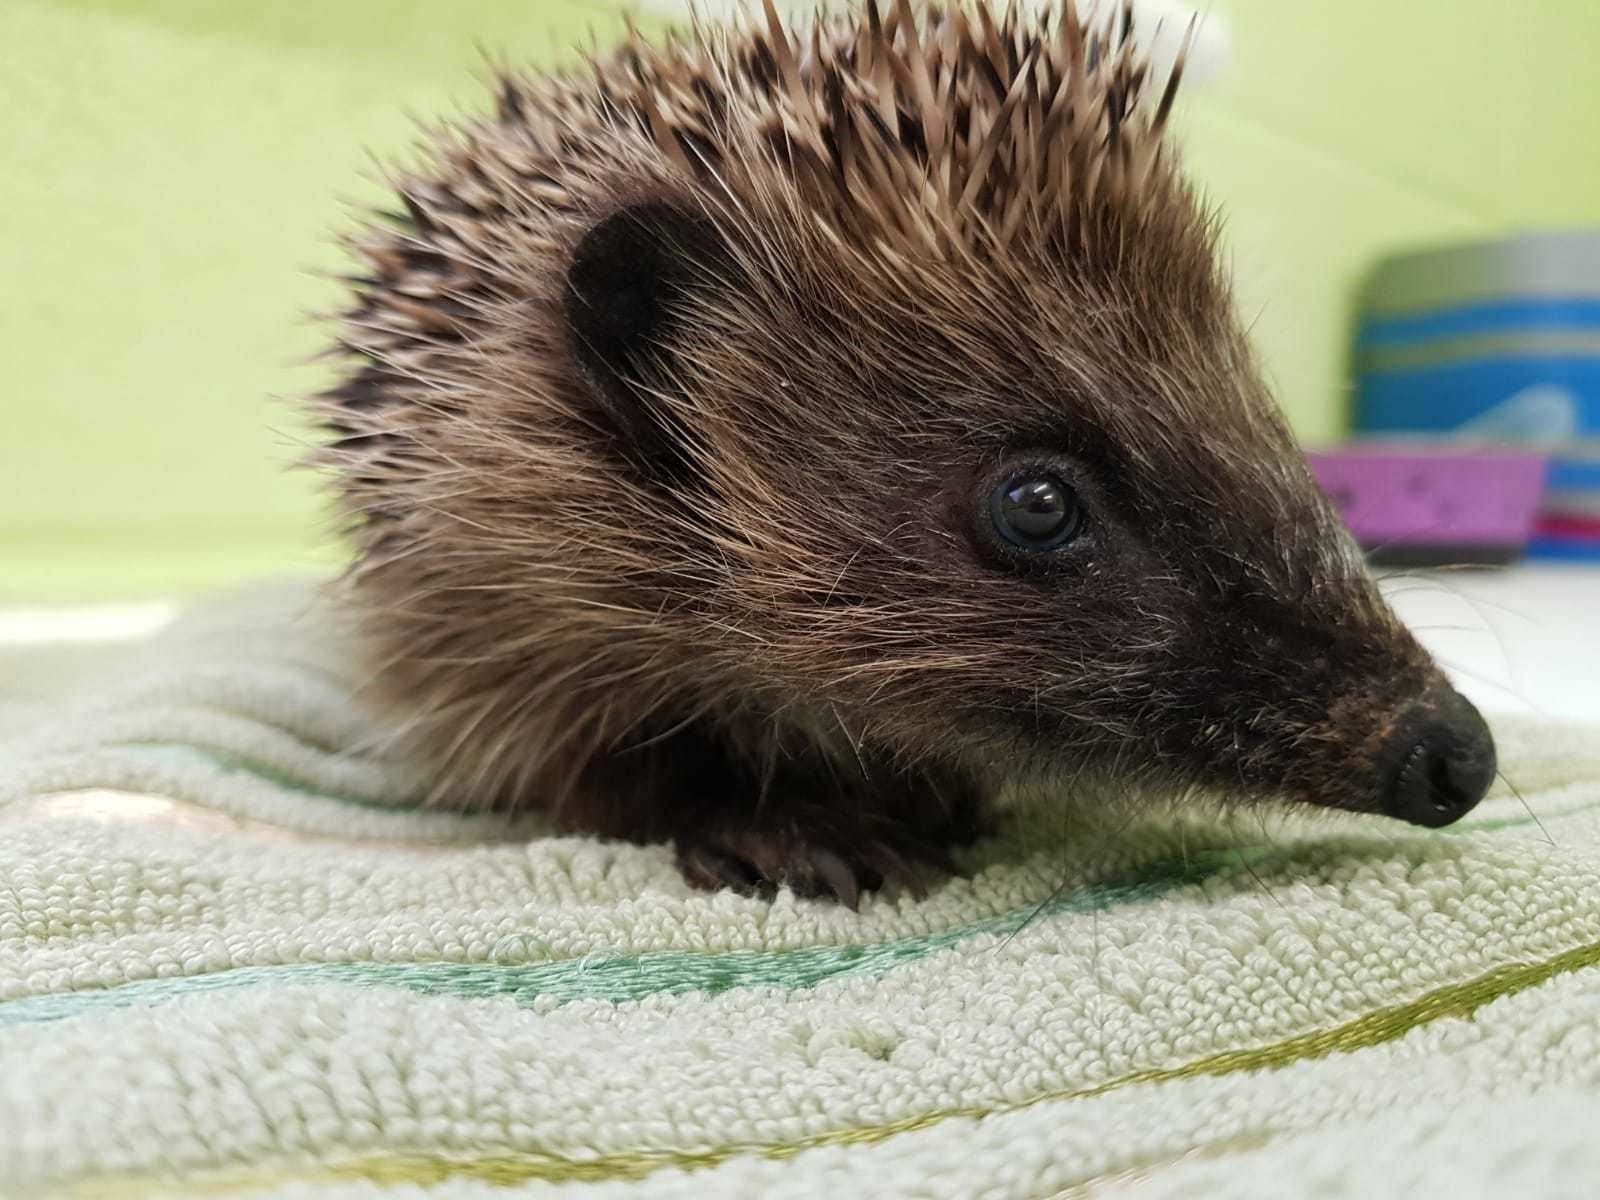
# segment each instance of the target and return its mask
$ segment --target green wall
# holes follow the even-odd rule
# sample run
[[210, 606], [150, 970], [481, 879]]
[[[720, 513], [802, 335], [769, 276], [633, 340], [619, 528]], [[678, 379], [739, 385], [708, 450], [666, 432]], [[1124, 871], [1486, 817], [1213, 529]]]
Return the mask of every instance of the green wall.
[[1191, 167], [1224, 209], [1243, 309], [1282, 400], [1306, 442], [1323, 442], [1342, 433], [1346, 411], [1344, 357], [1355, 289], [1375, 256], [1395, 248], [1537, 228], [1600, 223], [1600, 0], [1217, 0], [1232, 40], [1232, 67], [1183, 110]]
[[[553, 60], [591, 31], [607, 39], [621, 23], [601, 2], [340, 0], [315, 5], [205, 0], [0, 0], [0, 216], [6, 231], [0, 242], [0, 354], [0, 599], [73, 599], [186, 590], [256, 573], [334, 564], [340, 557], [311, 478], [285, 470], [305, 432], [284, 397], [317, 385], [316, 370], [296, 363], [319, 345], [305, 314], [338, 294], [306, 270], [338, 264], [327, 235], [341, 224], [340, 199], [374, 195], [358, 176], [369, 150], [393, 154], [410, 141], [407, 113], [430, 114], [477, 102], [483, 45], [517, 59]], [[1233, 46], [1223, 78], [1190, 95], [1183, 122], [1195, 171], [1225, 208], [1244, 307], [1282, 397], [1308, 441], [1336, 435], [1342, 412], [1341, 354], [1350, 293], [1371, 255], [1393, 245], [1600, 218], [1600, 79], [1591, 63], [1600, 41], [1600, 2], [1563, 0], [1515, 5], [1497, 0], [1215, 0]]]

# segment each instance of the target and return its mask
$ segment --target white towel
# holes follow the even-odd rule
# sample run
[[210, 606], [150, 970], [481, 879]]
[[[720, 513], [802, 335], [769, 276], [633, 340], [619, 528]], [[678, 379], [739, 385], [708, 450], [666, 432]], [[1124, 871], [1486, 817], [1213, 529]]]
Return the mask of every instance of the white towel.
[[1106, 841], [1115, 821], [1016, 829], [964, 856], [969, 872], [924, 899], [868, 897], [859, 913], [782, 894], [772, 903], [688, 890], [663, 849], [538, 836], [530, 823], [407, 810], [416, 780], [362, 749], [382, 739], [351, 701], [357, 670], [337, 619], [305, 584], [283, 584], [216, 601], [142, 643], [117, 648], [23, 647], [0, 660], [0, 1195], [356, 1195], [819, 1196], [1035, 1197], [1133, 1191], [1157, 1197], [1592, 1195], [1600, 1172], [1600, 1044], [1600, 739], [1594, 729], [1519, 721], [1498, 727], [1507, 772], [1527, 801], [1499, 793], [1455, 829], [1434, 833], [1356, 818], [1154, 822]]

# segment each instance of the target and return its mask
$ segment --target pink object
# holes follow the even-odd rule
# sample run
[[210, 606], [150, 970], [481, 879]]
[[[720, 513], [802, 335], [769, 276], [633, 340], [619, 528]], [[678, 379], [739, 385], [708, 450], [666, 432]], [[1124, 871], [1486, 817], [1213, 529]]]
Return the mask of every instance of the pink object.
[[1590, 540], [1600, 542], [1600, 517], [1595, 517], [1546, 512], [1537, 521], [1537, 531], [1540, 535]]
[[1518, 553], [1533, 534], [1544, 485], [1546, 459], [1542, 455], [1515, 451], [1376, 447], [1357, 444], [1308, 455], [1312, 470], [1364, 547], [1426, 547], [1444, 550], [1457, 548]]

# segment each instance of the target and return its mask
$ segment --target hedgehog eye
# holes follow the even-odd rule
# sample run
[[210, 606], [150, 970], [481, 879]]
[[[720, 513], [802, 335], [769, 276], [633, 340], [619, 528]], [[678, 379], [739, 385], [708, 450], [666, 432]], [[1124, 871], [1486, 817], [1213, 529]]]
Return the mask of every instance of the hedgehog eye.
[[1083, 527], [1083, 509], [1073, 488], [1055, 475], [1046, 473], [1027, 473], [1008, 478], [993, 491], [990, 500], [990, 515], [997, 532], [1009, 543], [1025, 551], [1040, 552], [1057, 549], [1069, 543]]

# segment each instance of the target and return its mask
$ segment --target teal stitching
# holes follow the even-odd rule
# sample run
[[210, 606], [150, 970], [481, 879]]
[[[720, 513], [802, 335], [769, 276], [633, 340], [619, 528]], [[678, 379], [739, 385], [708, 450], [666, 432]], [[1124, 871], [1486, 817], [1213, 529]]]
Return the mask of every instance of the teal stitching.
[[1273, 852], [1230, 850], [1192, 855], [1188, 863], [1164, 863], [1134, 881], [1081, 886], [1043, 905], [1031, 905], [949, 930], [877, 944], [805, 947], [775, 951], [733, 951], [715, 954], [672, 951], [529, 965], [468, 963], [314, 963], [231, 968], [207, 975], [135, 981], [99, 990], [26, 997], [0, 1003], [0, 1027], [57, 1020], [123, 1008], [158, 1004], [193, 994], [236, 990], [263, 984], [315, 983], [400, 989], [417, 994], [476, 999], [509, 997], [524, 1008], [545, 997], [561, 1003], [588, 999], [623, 1002], [654, 995], [699, 992], [714, 995], [736, 988], [767, 986], [799, 991], [838, 978], [875, 977], [981, 934], [1010, 935], [1034, 918], [1105, 910], [1120, 905], [1150, 901], [1187, 884], [1204, 881], [1231, 866], [1256, 865]]

